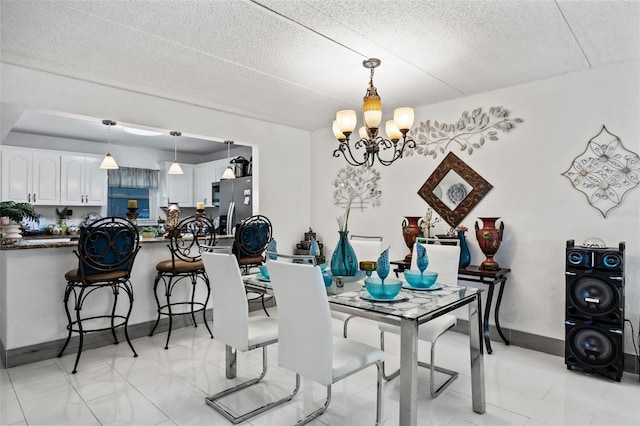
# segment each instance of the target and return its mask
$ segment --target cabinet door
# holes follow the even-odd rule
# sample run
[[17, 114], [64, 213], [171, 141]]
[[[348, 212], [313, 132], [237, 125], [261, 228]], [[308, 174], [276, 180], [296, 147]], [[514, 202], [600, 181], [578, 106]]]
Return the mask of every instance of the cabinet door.
[[[195, 207], [193, 196], [194, 184], [193, 185], [194, 170], [194, 166], [187, 164], [180, 164], [184, 174], [180, 175], [168, 175], [166, 176], [168, 187], [167, 193], [169, 202], [176, 202], [183, 207]], [[167, 167], [164, 172], [165, 174], [169, 167]]]
[[32, 176], [32, 152], [29, 150], [3, 148], [2, 153], [2, 200], [9, 200], [17, 202], [32, 202], [31, 198]]
[[60, 205], [60, 155], [56, 153], [45, 151], [33, 151], [33, 165], [31, 198], [33, 203], [39, 205]]
[[63, 155], [61, 158], [61, 204], [66, 205], [83, 205], [85, 193], [84, 190], [84, 182], [85, 178], [84, 174], [85, 166], [84, 167], [85, 157], [80, 155]]
[[99, 167], [103, 159], [99, 157], [85, 157], [85, 170], [84, 174], [85, 178], [84, 199], [86, 205], [92, 205], [101, 206], [107, 204], [108, 184], [108, 175], [107, 170], [101, 169]]
[[204, 202], [206, 207], [212, 207], [212, 183], [217, 181], [217, 171], [215, 162], [209, 162], [195, 166], [194, 173], [194, 183], [195, 187], [194, 198], [194, 202]]

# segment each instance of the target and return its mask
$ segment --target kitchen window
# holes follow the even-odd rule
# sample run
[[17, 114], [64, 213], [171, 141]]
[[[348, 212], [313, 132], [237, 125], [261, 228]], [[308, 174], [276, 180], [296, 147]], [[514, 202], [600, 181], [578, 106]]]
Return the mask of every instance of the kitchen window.
[[119, 169], [109, 170], [109, 183], [107, 212], [108, 216], [126, 217], [127, 210], [129, 200], [136, 200], [138, 208], [138, 219], [149, 220], [153, 217], [157, 202], [159, 171], [155, 170], [134, 168], [120, 167]]
[[126, 218], [126, 214], [128, 211], [128, 200], [136, 200], [138, 208], [138, 219], [150, 219], [150, 198], [149, 194], [150, 190], [146, 188], [127, 188], [110, 186], [108, 190], [108, 216], [114, 216]]

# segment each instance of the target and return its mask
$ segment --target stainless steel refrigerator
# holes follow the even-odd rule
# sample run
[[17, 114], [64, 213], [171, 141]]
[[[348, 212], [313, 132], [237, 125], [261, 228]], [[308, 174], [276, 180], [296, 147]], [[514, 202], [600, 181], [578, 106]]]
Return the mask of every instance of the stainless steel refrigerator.
[[220, 219], [218, 233], [224, 235], [232, 235], [232, 230], [236, 224], [252, 215], [252, 179], [250, 176], [233, 179], [223, 180], [220, 181], [220, 205], [219, 209]]

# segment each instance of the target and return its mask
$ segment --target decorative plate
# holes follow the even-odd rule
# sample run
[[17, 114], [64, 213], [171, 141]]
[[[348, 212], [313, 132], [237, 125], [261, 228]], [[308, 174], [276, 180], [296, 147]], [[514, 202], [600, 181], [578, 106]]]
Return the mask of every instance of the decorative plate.
[[409, 299], [408, 295], [401, 292], [393, 298], [391, 299], [384, 299], [376, 298], [372, 296], [366, 291], [363, 291], [359, 293], [359, 297], [365, 300], [377, 302], [385, 302], [392, 303], [404, 301]]
[[403, 282], [402, 288], [403, 288], [415, 291], [434, 291], [439, 290], [443, 288], [443, 285], [439, 283], [434, 284], [429, 287], [421, 287], [423, 288], [418, 287], [414, 287], [410, 285], [411, 284], [405, 282], [404, 284]]

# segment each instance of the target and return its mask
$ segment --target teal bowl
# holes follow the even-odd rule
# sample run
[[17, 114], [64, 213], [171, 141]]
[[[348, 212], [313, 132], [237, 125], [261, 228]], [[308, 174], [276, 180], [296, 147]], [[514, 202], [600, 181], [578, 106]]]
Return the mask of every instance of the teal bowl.
[[384, 285], [379, 277], [370, 277], [365, 279], [365, 288], [372, 297], [378, 299], [392, 299], [398, 295], [402, 287], [402, 281], [391, 278], [384, 279]]
[[261, 275], [266, 279], [270, 279], [270, 278], [267, 266], [265, 265], [260, 265], [259, 267]]
[[418, 288], [428, 288], [432, 286], [436, 281], [438, 277], [438, 273], [430, 271], [425, 271], [421, 274], [419, 270], [404, 270], [404, 276], [405, 280], [413, 287]]

